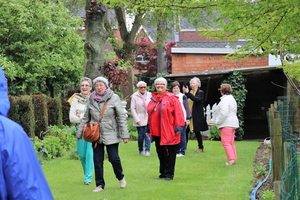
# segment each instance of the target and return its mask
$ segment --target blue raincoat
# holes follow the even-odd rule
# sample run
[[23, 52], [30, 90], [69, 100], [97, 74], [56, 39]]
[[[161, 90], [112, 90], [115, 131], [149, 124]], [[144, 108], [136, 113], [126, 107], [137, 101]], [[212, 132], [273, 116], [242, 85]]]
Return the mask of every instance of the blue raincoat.
[[7, 115], [10, 107], [10, 103], [8, 97], [8, 93], [6, 79], [1, 68], [0, 69], [0, 200], [52, 200], [53, 197], [38, 160], [31, 141], [20, 125], [7, 118]]

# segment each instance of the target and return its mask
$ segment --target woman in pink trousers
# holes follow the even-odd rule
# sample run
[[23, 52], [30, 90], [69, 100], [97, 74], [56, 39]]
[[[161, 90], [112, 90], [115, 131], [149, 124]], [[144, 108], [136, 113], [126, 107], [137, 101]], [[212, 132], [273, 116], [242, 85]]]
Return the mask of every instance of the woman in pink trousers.
[[221, 141], [226, 153], [228, 161], [224, 164], [227, 165], [231, 165], [236, 164], [235, 160], [237, 159], [236, 149], [234, 141], [235, 134], [235, 130], [239, 127], [239, 122], [237, 116], [237, 104], [233, 96], [231, 95], [232, 91], [231, 85], [227, 84], [221, 84], [220, 88], [220, 92], [222, 96], [220, 101], [216, 109], [216, 126], [220, 129], [221, 135]]

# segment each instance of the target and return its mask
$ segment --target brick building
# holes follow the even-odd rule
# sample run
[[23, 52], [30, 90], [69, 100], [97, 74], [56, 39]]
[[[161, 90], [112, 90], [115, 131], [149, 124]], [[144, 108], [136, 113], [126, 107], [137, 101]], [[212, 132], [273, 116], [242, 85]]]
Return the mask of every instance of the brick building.
[[246, 106], [244, 109], [244, 117], [245, 121], [244, 128], [245, 134], [244, 139], [262, 139], [269, 136], [267, 117], [266, 112], [271, 104], [280, 96], [284, 95], [286, 91], [281, 87], [275, 85], [279, 85], [284, 87], [288, 84], [282, 70], [277, 67], [281, 64], [273, 55], [265, 56], [251, 56], [242, 60], [227, 59], [225, 56], [235, 51], [235, 48], [246, 46], [246, 41], [233, 41], [229, 42], [219, 41], [212, 41], [202, 36], [197, 32], [188, 30], [186, 31], [182, 30], [179, 34], [178, 40], [176, 48], [172, 48], [172, 73], [166, 77], [175, 80], [179, 80], [182, 84], [187, 84], [192, 77], [199, 77], [202, 83], [201, 89], [205, 92], [205, 103], [212, 105], [219, 102], [220, 95], [218, 88], [227, 75], [234, 70], [242, 72], [247, 81], [246, 84], [247, 93]]

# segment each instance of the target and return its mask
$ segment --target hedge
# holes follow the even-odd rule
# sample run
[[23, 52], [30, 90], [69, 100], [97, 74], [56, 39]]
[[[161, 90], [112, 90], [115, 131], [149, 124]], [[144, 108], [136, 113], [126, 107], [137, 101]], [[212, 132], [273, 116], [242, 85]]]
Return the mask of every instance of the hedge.
[[9, 112], [8, 117], [21, 125], [29, 137], [34, 137], [35, 135], [35, 120], [34, 107], [32, 99], [32, 97], [27, 95], [23, 95], [25, 96], [15, 97], [9, 96], [9, 98], [11, 102], [11, 107]]
[[35, 120], [36, 118], [35, 125], [35, 136], [42, 138], [42, 137], [41, 133], [45, 132], [49, 126], [48, 119], [47, 100], [45, 96], [43, 95], [32, 95], [34, 105], [35, 115]]

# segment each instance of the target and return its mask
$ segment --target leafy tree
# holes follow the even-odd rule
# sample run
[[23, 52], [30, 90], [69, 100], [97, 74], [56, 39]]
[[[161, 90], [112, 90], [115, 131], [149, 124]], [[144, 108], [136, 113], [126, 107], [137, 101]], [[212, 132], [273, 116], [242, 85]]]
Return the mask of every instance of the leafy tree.
[[[132, 94], [132, 87], [125, 88], [123, 84], [119, 84], [123, 77], [121, 78], [116, 77], [112, 79], [112, 74], [116, 74], [121, 73], [126, 76], [126, 78], [130, 84], [132, 79], [130, 72], [130, 69], [125, 69], [120, 63], [129, 63], [133, 65], [135, 61], [135, 53], [138, 46], [134, 43], [137, 32], [140, 28], [144, 12], [138, 9], [134, 12], [135, 18], [131, 29], [127, 28], [126, 18], [126, 14], [131, 14], [127, 8], [127, 6], [117, 1], [104, 1], [98, 2], [95, 0], [86, 0], [86, 17], [85, 22], [86, 32], [85, 53], [85, 62], [84, 66], [85, 70], [84, 74], [91, 78], [101, 75], [106, 75], [116, 88], [121, 89], [125, 96], [128, 96]], [[109, 42], [111, 46], [118, 58], [114, 62], [119, 62], [118, 67], [111, 67], [105, 58], [106, 42]], [[113, 30], [117, 28], [120, 32], [121, 42], [115, 35]]]
[[[85, 26], [86, 30], [85, 55], [84, 74], [89, 77], [93, 78], [100, 75], [106, 75], [115, 86], [119, 88], [118, 83], [123, 80], [123, 77], [117, 78], [111, 78], [113, 74], [121, 74], [126, 75], [127, 80], [131, 85], [132, 81], [131, 69], [123, 66], [119, 63], [129, 63], [133, 66], [135, 62], [136, 53], [139, 47], [135, 42], [136, 36], [139, 30], [151, 8], [147, 7], [135, 7], [134, 1], [130, 1], [108, 0], [104, 1], [86, 0], [86, 4], [85, 11], [86, 9]], [[114, 63], [118, 62], [118, 67], [107, 67], [112, 63], [106, 61], [105, 56], [106, 42], [109, 42], [117, 57]], [[77, 0], [71, 0], [66, 2], [66, 6], [73, 10], [74, 14], [78, 10], [73, 8], [81, 5]], [[127, 96], [132, 93], [132, 87], [124, 88], [122, 84], [120, 90]], [[126, 16], [132, 16], [133, 21], [131, 26], [129, 28]], [[119, 29], [121, 40], [115, 36], [115, 29]], [[165, 29], [160, 29], [162, 30], [160, 35], [165, 35]], [[164, 46], [162, 46], [162, 52], [165, 51]], [[165, 56], [160, 56], [165, 60]]]
[[[120, 92], [122, 86], [127, 89], [129, 84], [129, 82], [127, 79], [128, 75], [129, 77], [130, 75], [127, 69], [123, 67], [119, 67], [118, 65], [120, 64], [122, 66], [122, 64], [127, 65], [129, 64], [120, 63], [111, 61], [109, 61], [109, 62], [105, 64], [105, 74], [109, 81], [109, 82], [113, 83], [112, 89], [115, 91]], [[124, 97], [129, 97], [127, 96], [122, 93], [123, 98]]]
[[[137, 55], [140, 55], [144, 57], [144, 59], [150, 61], [148, 62], [142, 62], [144, 63], [138, 62], [136, 63], [135, 67], [140, 70], [142, 76], [144, 80], [145, 81], [149, 83], [150, 81], [150, 77], [154, 77], [159, 73], [166, 74], [170, 74], [172, 71], [172, 61], [171, 48], [176, 46], [176, 42], [168, 42], [164, 47], [166, 50], [166, 57], [165, 55], [167, 62], [167, 71], [165, 72], [159, 72], [158, 68], [158, 64], [159, 65], [157, 61], [158, 55], [157, 47], [156, 43], [147, 42], [143, 40], [137, 43], [140, 45], [140, 49], [138, 50]], [[143, 70], [148, 70], [144, 73], [142, 73]]]
[[[295, 78], [300, 82], [299, 73], [300, 75], [299, 61], [299, 57], [294, 55], [300, 55], [300, 43], [299, 39], [300, 35], [300, 28], [299, 26], [300, 20], [298, 15], [299, 11], [300, 2], [295, 0], [283, 1], [279, 0], [274, 2], [269, 0], [265, 1], [244, 1], [222, 0], [218, 2], [217, 12], [213, 13], [216, 18], [214, 21], [216, 23], [215, 27], [221, 28], [212, 35], [224, 40], [232, 40], [240, 38], [248, 40], [248, 45], [241, 49], [238, 53], [247, 52], [248, 55], [267, 55], [272, 54], [280, 58], [282, 62], [283, 69], [286, 73], [288, 80], [292, 80], [288, 76]], [[300, 93], [298, 85], [295, 85], [293, 81], [289, 81], [292, 86]], [[244, 54], [236, 54], [240, 56], [244, 56]], [[287, 57], [291, 59], [286, 59]]]
[[[114, 50], [119, 60], [119, 63], [129, 63], [132, 67], [135, 62], [136, 53], [139, 46], [135, 43], [136, 36], [140, 27], [141, 27], [147, 9], [138, 9], [132, 10], [129, 3], [122, 3], [117, 0], [108, 0], [104, 1], [110, 5], [108, 6], [114, 10], [115, 18], [115, 23], [111, 23], [107, 20], [106, 26], [106, 30], [108, 31], [113, 50]], [[125, 76], [127, 80], [131, 87], [127, 87], [127, 85], [121, 85], [121, 90], [124, 96], [129, 96], [133, 93], [132, 82], [132, 77], [131, 68], [127, 68], [125, 71], [128, 70], [128, 75]], [[120, 32], [121, 41], [115, 36], [113, 30], [113, 26], [117, 27]], [[133, 17], [132, 27], [128, 27], [128, 23], [125, 15]], [[119, 64], [117, 69], [124, 71], [125, 66]]]
[[[137, 8], [151, 7], [152, 11], [176, 12], [179, 15], [189, 20], [202, 34], [206, 31], [206, 35], [212, 38], [228, 41], [232, 40], [243, 39], [247, 41], [248, 45], [239, 49], [240, 51], [235, 54], [235, 58], [241, 57], [245, 57], [249, 55], [267, 55], [272, 54], [279, 57], [282, 62], [283, 68], [286, 73], [288, 80], [291, 80], [289, 76], [300, 81], [300, 70], [299, 66], [300, 42], [299, 38], [300, 34], [299, 28], [300, 18], [298, 17], [300, 1], [294, 0], [285, 1], [257, 0], [252, 1], [248, 0], [241, 1], [231, 0], [220, 0], [216, 1], [206, 0], [166, 0], [162, 1], [150, 0], [146, 1], [136, 0], [132, 4]], [[297, 85], [290, 81], [291, 85], [300, 93]]]
[[1, 7], [0, 18], [0, 64], [4, 70], [8, 79], [10, 93], [15, 95], [24, 94], [48, 93], [50, 91], [51, 96], [54, 96], [55, 90], [58, 94], [64, 86], [77, 82], [82, 74], [83, 43], [77, 31], [80, 27], [81, 19], [77, 17], [72, 17], [64, 6], [60, 2], [56, 3], [50, 0], [37, 1], [35, 0], [24, 0], [20, 1], [14, 0], [8, 1], [0, 0]]

